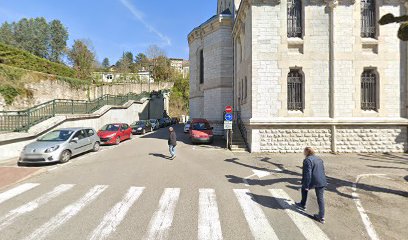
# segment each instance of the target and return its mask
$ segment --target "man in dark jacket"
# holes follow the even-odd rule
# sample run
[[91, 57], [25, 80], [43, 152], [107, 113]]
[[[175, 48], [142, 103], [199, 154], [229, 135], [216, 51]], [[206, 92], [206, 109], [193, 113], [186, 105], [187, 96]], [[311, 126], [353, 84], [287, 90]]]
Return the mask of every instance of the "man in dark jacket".
[[312, 148], [308, 147], [304, 149], [304, 154], [306, 157], [303, 162], [303, 166], [302, 189], [302, 199], [300, 203], [296, 203], [296, 206], [303, 210], [306, 210], [306, 206], [307, 198], [309, 190], [314, 188], [316, 193], [318, 205], [319, 205], [319, 214], [314, 215], [314, 218], [321, 223], [325, 223], [325, 216], [324, 191], [327, 185], [327, 183], [323, 161], [317, 156]]
[[175, 148], [177, 144], [177, 137], [175, 132], [172, 126], [171, 128], [170, 126], [169, 131], [169, 137], [168, 139], [169, 151], [171, 155], [171, 158], [169, 159], [173, 160], [176, 156], [176, 152]]

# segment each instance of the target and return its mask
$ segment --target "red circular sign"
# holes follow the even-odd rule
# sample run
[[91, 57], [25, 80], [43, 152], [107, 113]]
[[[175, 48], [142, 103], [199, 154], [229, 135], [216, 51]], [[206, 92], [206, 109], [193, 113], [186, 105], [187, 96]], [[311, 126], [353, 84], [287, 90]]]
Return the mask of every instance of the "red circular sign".
[[232, 111], [232, 107], [231, 106], [227, 106], [225, 109], [225, 110], [227, 113], [231, 113]]

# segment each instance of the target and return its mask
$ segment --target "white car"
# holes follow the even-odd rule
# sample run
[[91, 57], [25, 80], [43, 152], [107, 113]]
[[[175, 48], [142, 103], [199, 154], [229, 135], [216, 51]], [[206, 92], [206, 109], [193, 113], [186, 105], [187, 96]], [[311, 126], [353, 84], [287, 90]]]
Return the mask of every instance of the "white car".
[[190, 120], [186, 122], [184, 126], [184, 133], [189, 133], [191, 121]]

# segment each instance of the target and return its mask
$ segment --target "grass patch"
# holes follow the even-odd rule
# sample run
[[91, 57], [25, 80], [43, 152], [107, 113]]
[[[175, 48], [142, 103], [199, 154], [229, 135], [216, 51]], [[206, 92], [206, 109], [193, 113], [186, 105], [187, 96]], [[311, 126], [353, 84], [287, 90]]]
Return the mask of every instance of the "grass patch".
[[8, 85], [1, 86], [0, 84], [0, 93], [3, 97], [5, 100], [6, 104], [12, 104], [16, 97], [22, 94], [23, 90], [18, 88]]
[[0, 43], [0, 63], [3, 64], [19, 68], [50, 74], [74, 78], [76, 75], [76, 71], [63, 64], [57, 63], [52, 62], [46, 59], [38, 57], [26, 51], [7, 45], [3, 43]]

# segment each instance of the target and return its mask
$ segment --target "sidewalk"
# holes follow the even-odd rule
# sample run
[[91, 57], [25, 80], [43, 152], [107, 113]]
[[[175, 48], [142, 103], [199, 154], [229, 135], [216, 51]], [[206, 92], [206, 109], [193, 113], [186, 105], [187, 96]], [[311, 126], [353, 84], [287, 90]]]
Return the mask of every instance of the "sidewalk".
[[2, 189], [14, 184], [22, 181], [40, 173], [44, 172], [46, 170], [43, 168], [31, 168], [19, 167], [15, 166], [17, 167], [0, 167], [0, 189]]

